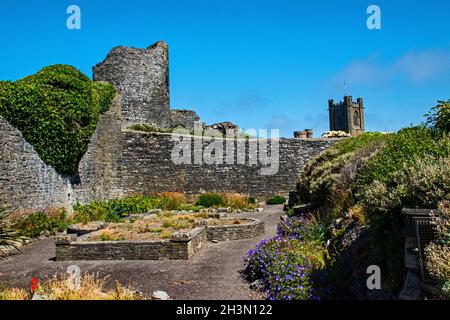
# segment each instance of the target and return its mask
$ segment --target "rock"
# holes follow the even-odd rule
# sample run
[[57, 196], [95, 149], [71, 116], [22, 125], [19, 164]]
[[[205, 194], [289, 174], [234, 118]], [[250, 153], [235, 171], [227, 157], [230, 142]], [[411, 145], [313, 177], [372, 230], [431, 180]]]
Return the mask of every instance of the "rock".
[[44, 300], [46, 299], [42, 296], [38, 294], [34, 293], [31, 300]]
[[263, 280], [260, 279], [255, 281], [250, 284], [250, 288], [251, 290], [260, 291], [264, 291], [264, 284]]
[[259, 212], [263, 212], [264, 210], [264, 208], [257, 208], [256, 211]]
[[231, 208], [219, 208], [218, 207], [217, 212], [222, 213], [227, 213], [231, 211]]
[[77, 235], [75, 234], [70, 234], [66, 235], [62, 235], [55, 237], [55, 244], [69, 244], [72, 242], [76, 241], [77, 237]]
[[198, 227], [196, 226], [207, 226], [208, 224], [208, 219], [197, 219], [196, 221], [195, 219], [194, 226]]
[[211, 241], [211, 242], [216, 244], [220, 242], [219, 241], [214, 239], [212, 240]]
[[43, 231], [42, 231], [40, 235], [42, 235], [40, 236], [47, 238], [45, 237], [50, 237], [51, 235], [50, 231], [46, 230], [45, 230]]
[[156, 214], [154, 215], [161, 213], [162, 211], [162, 209], [153, 209], [151, 210], [150, 210], [146, 213], [150, 215], [152, 214]]
[[161, 291], [157, 290], [159, 291], [154, 291], [152, 295], [152, 299], [155, 300], [171, 300], [169, 295], [164, 291]]
[[171, 241], [176, 242], [187, 242], [191, 240], [192, 238], [192, 237], [188, 231], [188, 233], [182, 232], [174, 232], [171, 237]]
[[82, 223], [69, 226], [67, 229], [67, 233], [70, 234], [75, 234], [79, 236], [103, 229], [107, 226], [107, 223], [106, 223], [102, 221], [98, 221], [94, 222], [90, 222], [86, 224], [82, 224]]

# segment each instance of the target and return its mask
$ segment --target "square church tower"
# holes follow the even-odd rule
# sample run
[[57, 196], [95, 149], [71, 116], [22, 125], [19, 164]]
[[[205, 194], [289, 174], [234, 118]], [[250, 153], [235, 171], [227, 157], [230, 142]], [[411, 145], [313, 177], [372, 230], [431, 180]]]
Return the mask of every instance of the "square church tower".
[[354, 136], [358, 136], [364, 133], [365, 130], [364, 125], [364, 112], [363, 99], [358, 97], [357, 102], [352, 102], [352, 96], [345, 96], [343, 101], [336, 103], [331, 99], [329, 102], [329, 111], [330, 127], [330, 131], [343, 131], [348, 133]]

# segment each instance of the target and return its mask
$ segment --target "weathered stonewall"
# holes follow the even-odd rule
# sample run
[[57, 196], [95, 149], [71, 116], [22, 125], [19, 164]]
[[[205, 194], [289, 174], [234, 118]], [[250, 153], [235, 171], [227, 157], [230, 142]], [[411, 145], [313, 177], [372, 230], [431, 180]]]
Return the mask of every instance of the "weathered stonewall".
[[130, 48], [122, 46], [114, 47], [103, 62], [93, 67], [93, 77], [94, 81], [105, 81], [114, 84], [122, 95], [122, 107], [123, 125], [124, 127], [136, 124], [151, 123], [157, 126], [165, 128], [170, 127], [171, 122], [169, 87], [169, 55], [167, 43], [160, 41], [145, 49]]

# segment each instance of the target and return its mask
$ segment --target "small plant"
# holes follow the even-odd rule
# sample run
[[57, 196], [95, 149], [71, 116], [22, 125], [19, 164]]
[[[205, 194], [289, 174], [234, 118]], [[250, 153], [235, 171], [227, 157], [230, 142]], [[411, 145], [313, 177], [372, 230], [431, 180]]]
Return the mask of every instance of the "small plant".
[[0, 287], [0, 301], [14, 301], [29, 300], [31, 299], [30, 292], [27, 290], [19, 288], [5, 288], [1, 289]]
[[11, 215], [11, 228], [14, 229], [17, 234], [23, 237], [32, 238], [40, 237], [44, 232], [49, 235], [53, 235], [59, 232], [63, 232], [70, 224], [66, 211], [63, 209], [47, 209], [45, 210], [32, 213], [22, 212], [16, 212]]
[[269, 205], [276, 205], [285, 204], [286, 200], [284, 197], [278, 195], [267, 199], [266, 204]]
[[207, 208], [225, 206], [226, 202], [223, 196], [219, 194], [215, 193], [207, 193], [199, 196], [196, 202], [196, 206], [201, 206]]
[[256, 199], [252, 198], [252, 199], [245, 195], [244, 195], [237, 193], [227, 193], [223, 196], [225, 200], [225, 202], [227, 207], [238, 210], [250, 210], [255, 208], [256, 206]]

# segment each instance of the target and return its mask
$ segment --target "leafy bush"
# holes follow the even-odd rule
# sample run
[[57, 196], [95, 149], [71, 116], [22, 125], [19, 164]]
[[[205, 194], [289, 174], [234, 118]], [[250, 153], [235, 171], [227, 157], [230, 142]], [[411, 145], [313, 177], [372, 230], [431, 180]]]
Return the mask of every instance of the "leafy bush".
[[247, 266], [245, 272], [250, 281], [261, 280], [264, 285], [264, 289], [269, 299], [276, 300], [295, 300], [318, 299], [317, 293], [313, 289], [313, 280], [311, 275], [325, 266], [328, 259], [328, 253], [324, 245], [328, 228], [327, 220], [320, 217], [316, 218], [310, 215], [309, 219], [305, 218], [297, 219], [288, 219], [286, 223], [278, 227], [277, 236], [270, 240], [263, 240], [254, 250], [250, 250], [246, 256], [246, 260]]
[[446, 101], [438, 101], [438, 103], [427, 115], [427, 124], [429, 125], [437, 131], [450, 132], [450, 100]]
[[449, 138], [441, 135], [437, 135], [430, 129], [421, 126], [403, 129], [396, 134], [391, 135], [382, 149], [376, 156], [372, 158], [367, 168], [361, 176], [362, 183], [362, 187], [369, 186], [373, 181], [377, 180], [381, 182], [388, 183], [392, 183], [394, 173], [400, 170], [406, 165], [410, 164], [412, 160], [426, 155], [430, 155], [436, 157], [446, 157], [449, 153]]
[[306, 167], [300, 176], [297, 185], [297, 195], [301, 203], [305, 203], [312, 202], [320, 204], [324, 207], [336, 212], [340, 213], [354, 204], [353, 193], [353, 188], [359, 173], [363, 171], [368, 162], [378, 151], [383, 146], [384, 142], [388, 139], [387, 135], [375, 133], [367, 133], [360, 136], [346, 139], [338, 142], [330, 148], [308, 163]]
[[443, 298], [450, 299], [450, 225], [450, 201], [442, 201], [439, 205], [442, 215], [437, 218], [437, 228], [436, 226], [437, 234], [436, 240], [425, 248], [425, 264], [428, 271], [438, 282], [441, 286]]
[[313, 242], [321, 245], [327, 241], [327, 235], [330, 225], [328, 221], [317, 219], [312, 215], [307, 218], [294, 218], [288, 219], [286, 223], [281, 223], [278, 227], [278, 235], [290, 238], [304, 241]]
[[322, 267], [324, 264], [324, 249], [313, 243], [306, 243], [299, 240], [286, 238], [282, 236], [269, 240], [263, 240], [255, 249], [248, 252], [246, 258], [247, 264], [246, 273], [250, 280], [260, 279], [263, 281], [264, 289], [270, 300], [304, 300], [318, 298], [315, 297], [311, 286], [310, 275], [313, 269]]
[[362, 200], [366, 208], [372, 212], [375, 210], [382, 212], [397, 211], [403, 207], [414, 208], [436, 208], [439, 202], [450, 197], [450, 157], [438, 158], [427, 155], [422, 157], [417, 157], [408, 163], [403, 165], [401, 169], [392, 175], [392, 180], [386, 183], [375, 180], [365, 191]]
[[35, 212], [30, 214], [25, 212], [15, 213], [11, 215], [11, 227], [18, 235], [29, 238], [34, 238], [39, 237], [42, 233], [46, 232], [50, 235], [65, 231], [71, 222], [68, 219], [66, 211], [62, 209], [47, 209], [47, 210]]
[[287, 200], [283, 197], [278, 195], [267, 199], [266, 202], [267, 205], [275, 205], [284, 204], [286, 201]]
[[67, 65], [53, 65], [43, 69], [36, 74], [14, 82], [0, 82], [0, 115], [21, 131], [25, 139], [32, 145], [43, 161], [52, 166], [60, 173], [69, 175], [76, 172], [78, 163], [86, 151], [92, 135], [96, 128], [100, 114], [108, 110], [115, 95], [115, 90], [112, 85], [105, 83], [94, 83], [87, 77], [75, 68]]
[[215, 207], [225, 206], [226, 202], [223, 196], [219, 194], [215, 193], [206, 193], [199, 196], [196, 202], [196, 205], [208, 208]]

